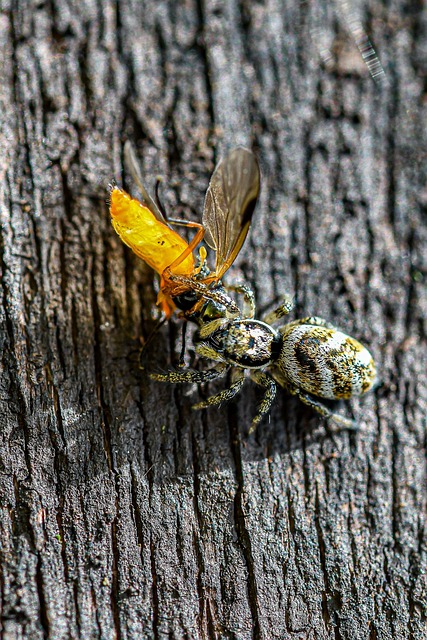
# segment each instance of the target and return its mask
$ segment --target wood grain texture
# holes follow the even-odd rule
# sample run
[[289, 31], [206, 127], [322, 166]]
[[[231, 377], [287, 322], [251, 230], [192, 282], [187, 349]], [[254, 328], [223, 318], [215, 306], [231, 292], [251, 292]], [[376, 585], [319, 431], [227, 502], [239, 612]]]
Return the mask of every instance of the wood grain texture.
[[[427, 401], [426, 367], [427, 257], [425, 134], [426, 10], [422, 3], [372, 0], [355, 7], [381, 58], [387, 80], [376, 85], [369, 76], [343, 16], [343, 3], [198, 0], [0, 1], [0, 214], [1, 218], [0, 539], [1, 636], [6, 639], [187, 638], [382, 640], [427, 638], [426, 425]], [[164, 177], [163, 200], [174, 216], [199, 217], [209, 176], [218, 157], [237, 143], [254, 147], [264, 175], [261, 202], [247, 242], [228, 278], [252, 284], [261, 310], [288, 291], [297, 296], [297, 315], [322, 315], [372, 348], [384, 385], [364, 399], [339, 408], [359, 421], [360, 431], [333, 433], [308, 409], [281, 392], [270, 417], [252, 437], [246, 434], [259, 397], [250, 382], [233, 404], [195, 413], [190, 405], [209, 391], [155, 384], [138, 367], [138, 351], [155, 323], [153, 274], [120, 242], [109, 222], [106, 185], [113, 179], [133, 189], [123, 166], [123, 143], [134, 140], [150, 190], [158, 173]], [[163, 370], [178, 362], [180, 323], [176, 318], [158, 334], [149, 352], [148, 370]]]

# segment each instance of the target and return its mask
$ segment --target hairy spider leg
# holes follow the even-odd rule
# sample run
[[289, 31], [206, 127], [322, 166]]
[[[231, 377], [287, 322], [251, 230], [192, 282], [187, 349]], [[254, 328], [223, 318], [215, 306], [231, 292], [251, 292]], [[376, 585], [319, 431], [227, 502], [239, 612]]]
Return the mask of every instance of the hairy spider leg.
[[214, 380], [224, 376], [229, 367], [230, 366], [224, 363], [220, 363], [214, 368], [204, 371], [187, 370], [185, 371], [170, 371], [165, 374], [149, 374], [149, 377], [154, 380], [162, 382], [177, 383], [195, 383], [200, 384]]
[[244, 382], [244, 374], [243, 370], [236, 370], [236, 380], [227, 388], [216, 394], [209, 397], [204, 401], [202, 401], [192, 406], [192, 408], [197, 410], [207, 408], [213, 405], [218, 405], [225, 401], [228, 401], [235, 397], [241, 390], [243, 386]]
[[268, 324], [273, 324], [287, 315], [292, 311], [295, 305], [294, 299], [292, 295], [286, 294], [281, 305], [272, 311], [262, 316], [262, 321]]
[[289, 389], [291, 394], [295, 395], [305, 404], [313, 409], [323, 417], [332, 420], [343, 428], [352, 430], [357, 429], [356, 422], [332, 411], [319, 401], [315, 399], [309, 394], [299, 389]]
[[286, 380], [281, 372], [274, 368], [271, 373], [277, 383], [292, 395], [296, 396], [305, 404], [316, 411], [322, 417], [331, 419], [345, 429], [353, 429], [356, 427], [356, 423], [352, 420], [348, 419], [341, 415], [332, 411], [320, 401], [316, 399], [310, 394], [291, 384]]
[[245, 319], [251, 319], [255, 317], [256, 306], [255, 301], [255, 295], [251, 287], [245, 284], [241, 283], [236, 285], [224, 285], [224, 288], [228, 291], [232, 291], [237, 293], [243, 295], [243, 300], [242, 317]]
[[170, 273], [170, 269], [168, 267], [166, 276], [169, 282], [183, 285], [200, 295], [200, 299], [190, 311], [191, 312], [184, 312], [184, 316], [199, 310], [205, 299], [209, 299], [224, 306], [228, 312], [230, 317], [236, 317], [240, 315], [240, 311], [236, 303], [225, 293], [225, 288], [213, 290], [210, 289], [208, 284], [188, 277]]
[[256, 428], [266, 414], [270, 412], [273, 403], [277, 392], [277, 385], [275, 380], [269, 375], [263, 372], [254, 370], [255, 371], [251, 371], [251, 379], [266, 390], [265, 394], [258, 408], [257, 414], [252, 421], [249, 431], [249, 434], [253, 433]]

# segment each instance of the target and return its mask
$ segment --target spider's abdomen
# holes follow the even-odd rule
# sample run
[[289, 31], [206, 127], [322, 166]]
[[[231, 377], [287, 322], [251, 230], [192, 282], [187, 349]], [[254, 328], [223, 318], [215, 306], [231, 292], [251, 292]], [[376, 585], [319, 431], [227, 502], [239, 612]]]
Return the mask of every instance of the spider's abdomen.
[[371, 354], [360, 342], [338, 330], [306, 324], [297, 325], [291, 323], [279, 329], [283, 336], [282, 348], [276, 366], [291, 384], [316, 396], [332, 400], [365, 394], [372, 386], [376, 377], [375, 367]]

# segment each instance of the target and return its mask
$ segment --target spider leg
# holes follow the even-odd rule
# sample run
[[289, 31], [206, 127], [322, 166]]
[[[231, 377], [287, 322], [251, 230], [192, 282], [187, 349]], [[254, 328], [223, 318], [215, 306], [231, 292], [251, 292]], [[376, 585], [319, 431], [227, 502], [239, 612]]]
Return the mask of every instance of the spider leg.
[[273, 324], [291, 312], [295, 305], [293, 296], [286, 294], [281, 305], [272, 311], [266, 314], [261, 319], [268, 324]]
[[231, 400], [233, 398], [240, 392], [244, 383], [244, 374], [243, 370], [239, 370], [234, 383], [229, 387], [216, 394], [209, 397], [205, 400], [195, 404], [192, 408], [197, 410], [209, 407], [209, 406], [221, 404], [222, 402]]
[[313, 409], [323, 417], [332, 420], [342, 428], [353, 430], [358, 427], [354, 421], [332, 411], [321, 402], [312, 397], [310, 394], [298, 389], [290, 390], [294, 396], [295, 395], [305, 404]]
[[[224, 306], [231, 317], [235, 317], [240, 316], [240, 311], [236, 304], [227, 294], [224, 287], [214, 290], [210, 289], [206, 283], [198, 281], [191, 277], [172, 273], [171, 268], [175, 263], [171, 267], [167, 267], [163, 273], [163, 276], [166, 281], [184, 285], [187, 288], [199, 294], [201, 298], [208, 300], [212, 300]], [[201, 299], [191, 311], [191, 314], [196, 309], [200, 308], [202, 301]], [[187, 250], [182, 254], [184, 258], [188, 255]]]
[[151, 379], [162, 382], [177, 383], [204, 383], [224, 376], [229, 366], [223, 363], [222, 363], [209, 370], [203, 371], [188, 370], [186, 371], [170, 371], [165, 374], [149, 374]]
[[266, 389], [265, 394], [258, 408], [257, 414], [252, 421], [249, 431], [251, 435], [263, 418], [270, 410], [276, 395], [277, 389], [277, 385], [274, 379], [269, 375], [260, 371], [251, 371], [251, 378], [256, 383]]
[[199, 328], [198, 335], [198, 339], [203, 340], [210, 337], [209, 336], [213, 333], [218, 330], [226, 326], [230, 321], [226, 318], [219, 318], [205, 323]]
[[354, 430], [358, 425], [352, 420], [344, 417], [339, 414], [334, 412], [321, 402], [308, 393], [290, 384], [281, 371], [275, 368], [273, 368], [271, 372], [274, 377], [275, 381], [291, 394], [296, 396], [305, 404], [310, 407], [323, 417], [332, 420], [342, 428], [345, 429]]
[[255, 301], [255, 295], [252, 289], [247, 285], [242, 283], [237, 285], [224, 285], [224, 288], [228, 291], [233, 291], [239, 294], [243, 294], [243, 302], [242, 317], [246, 319], [251, 319], [255, 317], [255, 312], [256, 308]]

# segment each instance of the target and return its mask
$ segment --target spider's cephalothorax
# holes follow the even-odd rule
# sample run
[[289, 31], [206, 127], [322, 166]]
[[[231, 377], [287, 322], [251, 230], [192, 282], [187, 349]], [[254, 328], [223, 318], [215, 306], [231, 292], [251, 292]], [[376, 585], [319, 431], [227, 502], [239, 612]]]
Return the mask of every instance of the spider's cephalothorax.
[[[200, 323], [194, 339], [197, 354], [220, 363], [216, 367], [207, 371], [183, 371], [151, 375], [153, 379], [168, 382], [206, 382], [225, 375], [227, 369], [234, 368], [235, 373], [232, 386], [194, 406], [199, 409], [218, 404], [235, 396], [243, 386], [245, 369], [250, 370], [250, 377], [266, 390], [257, 414], [252, 423], [252, 431], [270, 409], [276, 393], [277, 383], [299, 398], [323, 416], [331, 419], [347, 429], [355, 426], [352, 421], [332, 411], [318, 399], [339, 400], [361, 395], [371, 389], [376, 379], [375, 365], [369, 351], [360, 343], [320, 318], [310, 317], [293, 321], [275, 329], [271, 325], [289, 312], [293, 306], [287, 298], [286, 302], [262, 321], [254, 319], [254, 304], [246, 305], [246, 312], [235, 318], [227, 317], [226, 313], [213, 320]], [[254, 301], [249, 295], [249, 289], [244, 287], [245, 298]]]

